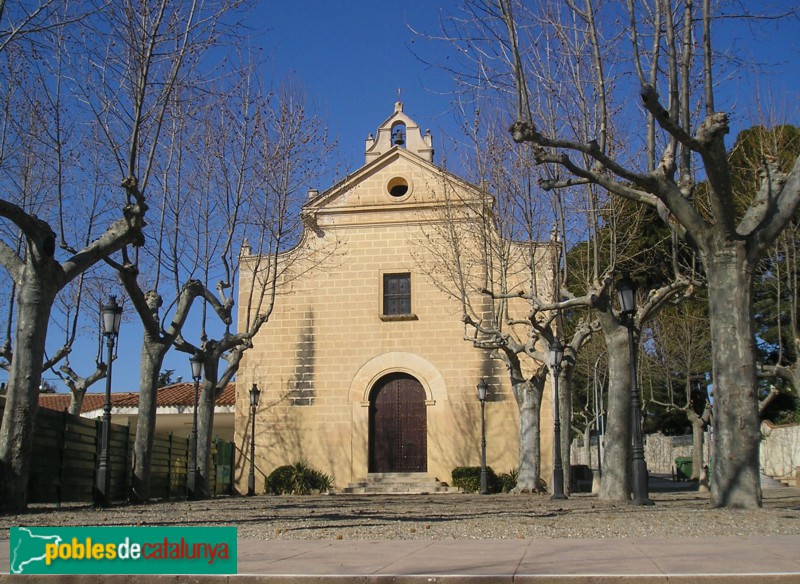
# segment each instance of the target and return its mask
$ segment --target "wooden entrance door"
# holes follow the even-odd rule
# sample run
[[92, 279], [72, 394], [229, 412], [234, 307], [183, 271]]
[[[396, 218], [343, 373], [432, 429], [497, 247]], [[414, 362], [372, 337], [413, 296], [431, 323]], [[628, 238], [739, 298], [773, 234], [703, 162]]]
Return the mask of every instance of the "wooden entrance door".
[[386, 376], [377, 383], [370, 396], [369, 443], [369, 472], [377, 473], [410, 472], [427, 472], [427, 437], [426, 394], [420, 383], [410, 375], [398, 373]]

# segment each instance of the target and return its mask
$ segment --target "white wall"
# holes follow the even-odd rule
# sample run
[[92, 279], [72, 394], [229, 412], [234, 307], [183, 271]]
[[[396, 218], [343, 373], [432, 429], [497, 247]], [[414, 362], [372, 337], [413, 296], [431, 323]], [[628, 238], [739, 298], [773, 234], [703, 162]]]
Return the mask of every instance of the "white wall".
[[764, 422], [761, 427], [762, 439], [760, 458], [762, 472], [767, 475], [782, 480], [789, 480], [794, 481], [796, 477], [796, 470], [800, 465], [800, 424], [791, 424], [775, 426], [768, 422]]
[[[793, 484], [798, 479], [797, 470], [800, 466], [800, 424], [790, 424], [777, 426], [765, 421], [761, 426], [762, 438], [760, 449], [760, 462], [763, 474]], [[692, 456], [692, 446], [691, 435], [683, 436], [666, 436], [656, 433], [645, 436], [645, 457], [649, 473], [671, 474], [676, 456]], [[572, 442], [571, 453], [571, 464], [587, 464], [594, 469], [597, 465], [597, 448], [595, 443], [591, 448], [591, 458], [586, 461], [586, 451], [577, 439]], [[704, 443], [705, 450], [704, 459], [708, 462], [709, 436], [706, 432]]]

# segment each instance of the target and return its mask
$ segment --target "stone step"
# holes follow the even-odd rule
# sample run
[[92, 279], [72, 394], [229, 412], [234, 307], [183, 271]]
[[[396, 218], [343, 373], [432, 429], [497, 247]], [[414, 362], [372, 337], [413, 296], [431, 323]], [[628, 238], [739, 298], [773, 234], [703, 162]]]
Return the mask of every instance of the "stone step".
[[428, 482], [430, 481], [439, 482], [438, 480], [430, 477], [427, 473], [419, 472], [409, 473], [369, 473], [365, 480], [368, 482], [393, 483], [422, 482]]
[[437, 487], [432, 489], [424, 488], [418, 486], [400, 487], [391, 487], [370, 485], [368, 486], [357, 486], [352, 485], [342, 488], [339, 492], [342, 494], [383, 495], [390, 495], [394, 494], [403, 495], [420, 495], [449, 494], [460, 493], [461, 489], [454, 487]]
[[454, 493], [461, 492], [459, 488], [452, 487], [424, 473], [370, 473], [366, 478], [350, 484], [346, 487], [342, 488], [340, 492], [346, 494], [425, 494]]

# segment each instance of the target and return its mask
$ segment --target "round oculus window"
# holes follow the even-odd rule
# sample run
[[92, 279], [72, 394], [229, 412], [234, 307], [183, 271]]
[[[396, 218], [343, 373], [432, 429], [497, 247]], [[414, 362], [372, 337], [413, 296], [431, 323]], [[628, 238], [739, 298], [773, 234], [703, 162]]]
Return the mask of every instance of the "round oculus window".
[[409, 183], [405, 178], [401, 177], [395, 177], [389, 181], [387, 185], [387, 189], [389, 193], [392, 197], [399, 198], [406, 196], [409, 192]]

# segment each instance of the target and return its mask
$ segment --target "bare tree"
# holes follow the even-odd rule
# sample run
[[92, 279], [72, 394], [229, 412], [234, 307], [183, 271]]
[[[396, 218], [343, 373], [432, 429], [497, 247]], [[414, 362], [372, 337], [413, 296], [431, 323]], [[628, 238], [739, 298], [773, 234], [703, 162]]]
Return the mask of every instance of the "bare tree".
[[781, 379], [792, 388], [800, 398], [800, 292], [798, 288], [800, 276], [800, 226], [800, 220], [795, 219], [786, 229], [775, 242], [769, 253], [770, 264], [774, 269], [770, 283], [773, 287], [776, 311], [775, 318], [778, 331], [777, 336], [778, 341], [773, 362], [761, 365], [761, 372]]
[[[183, 244], [180, 234], [197, 232], [196, 224], [185, 219], [191, 215], [192, 203], [198, 203], [199, 195], [191, 198], [183, 188], [182, 179], [191, 167], [187, 134], [191, 135], [190, 114], [196, 106], [191, 99], [182, 100], [179, 96], [169, 107], [170, 122], [160, 141], [164, 154], [158, 160], [153, 172], [156, 177], [153, 199], [154, 211], [158, 218], [153, 231], [153, 246], [147, 255], [134, 262], [125, 254], [125, 262], [106, 260], [116, 270], [137, 315], [143, 325], [143, 333], [139, 371], [139, 410], [134, 450], [130, 499], [138, 503], [148, 502], [150, 495], [151, 462], [155, 432], [157, 401], [160, 373], [166, 354], [181, 335], [196, 299], [205, 296], [212, 302], [217, 301], [198, 278], [192, 277], [192, 266], [196, 267], [202, 261], [198, 254]], [[187, 274], [180, 268], [187, 263], [190, 267]]]
[[[474, 124], [466, 124], [464, 128], [474, 152], [470, 164], [476, 171], [474, 176], [481, 189], [467, 188], [456, 179], [444, 179], [440, 186], [447, 200], [433, 221], [425, 221], [425, 258], [436, 257], [436, 261], [421, 260], [418, 265], [439, 288], [461, 303], [465, 328], [464, 338], [478, 349], [486, 351], [505, 366], [519, 411], [519, 443], [517, 492], [534, 492], [542, 489], [540, 430], [542, 399], [549, 371], [550, 348], [555, 342], [566, 343], [559, 395], [560, 409], [568, 419], [571, 372], [578, 352], [595, 329], [590, 323], [583, 323], [567, 333], [553, 304], [558, 296], [557, 287], [562, 276], [561, 245], [556, 239], [557, 230], [551, 231], [554, 211], [536, 184], [537, 177], [531, 160], [517, 150], [495, 123], [484, 122], [478, 112]], [[569, 431], [557, 447], [569, 453]], [[567, 463], [564, 472], [568, 486], [569, 467]]]
[[[100, 310], [101, 304], [99, 295], [91, 291], [93, 282], [83, 274], [58, 296], [53, 313], [59, 313], [64, 322], [61, 327], [57, 314], [53, 314], [53, 325], [64, 334], [63, 343], [58, 348], [55, 355], [58, 359], [48, 358], [43, 366], [50, 369], [67, 387], [70, 393], [70, 402], [68, 413], [78, 416], [80, 414], [86, 392], [93, 384], [106, 377], [107, 365], [102, 358], [102, 332], [100, 328]], [[97, 341], [97, 353], [94, 360], [94, 367], [87, 375], [82, 375], [74, 368], [70, 358], [78, 338], [85, 337], [82, 330], [85, 320], [94, 323], [92, 332]], [[91, 306], [86, 306], [90, 298], [96, 299]], [[81, 318], [87, 312], [90, 317], [86, 319]], [[51, 334], [51, 338], [57, 335]]]
[[[33, 60], [31, 66], [25, 68], [29, 76], [22, 89], [31, 104], [32, 119], [41, 130], [28, 135], [39, 143], [38, 157], [23, 159], [28, 162], [16, 168], [23, 185], [21, 191], [34, 194], [34, 176], [46, 177], [49, 188], [41, 191], [57, 201], [58, 218], [53, 221], [60, 247], [66, 249], [90, 245], [96, 234], [98, 222], [104, 218], [104, 194], [109, 178], [103, 169], [109, 164], [100, 149], [91, 149], [88, 156], [82, 156], [84, 148], [73, 146], [78, 143], [98, 144], [98, 135], [84, 135], [76, 130], [76, 120], [72, 119], [74, 108], [69, 96], [69, 49], [67, 42], [69, 31], [66, 25], [70, 18], [76, 21], [86, 18], [59, 13], [42, 23], [43, 29], [49, 31], [47, 39], [50, 58]], [[100, 304], [94, 268], [82, 273], [59, 293], [53, 306], [51, 322], [64, 337], [59, 345], [56, 334], [49, 335], [43, 370], [50, 370], [70, 388], [72, 398], [69, 411], [78, 415], [85, 392], [91, 384], [104, 377], [106, 368], [98, 354], [90, 374], [81, 377], [73, 368], [70, 359], [76, 340], [84, 336], [85, 319], [81, 317], [88, 307], [94, 325], [98, 323], [99, 312], [91, 309]], [[15, 307], [13, 283], [9, 295], [5, 342], [0, 353], [6, 360], [0, 366], [8, 370], [11, 360], [13, 312]], [[19, 55], [18, 47], [12, 45], [7, 53], [8, 83], [13, 87], [23, 80], [14, 71], [21, 63], [31, 63], [26, 55]], [[70, 196], [78, 180], [84, 185], [83, 197]], [[8, 232], [8, 242], [14, 242], [17, 249], [21, 248], [21, 240]], [[34, 91], [35, 87], [51, 87], [52, 91], [42, 92]], [[10, 103], [16, 91], [10, 91], [7, 97]], [[45, 9], [43, 4], [39, 9], [39, 19]], [[42, 199], [46, 209], [52, 202]], [[34, 167], [47, 170], [32, 173]], [[8, 107], [3, 109], [8, 115], [12, 109]], [[88, 300], [89, 291], [95, 302]], [[13, 125], [5, 124], [8, 132]], [[95, 325], [91, 333], [98, 333]], [[17, 139], [25, 139], [17, 133]]]
[[[48, 337], [49, 347], [44, 367], [61, 379], [71, 392], [68, 412], [79, 416], [86, 390], [107, 375], [107, 366], [102, 356], [102, 332], [100, 328], [100, 305], [114, 285], [104, 270], [93, 267], [68, 284], [59, 294], [54, 305], [51, 320], [52, 333]], [[53, 128], [48, 135], [56, 171], [59, 206], [58, 236], [62, 246], [71, 246], [68, 242], [75, 241], [84, 246], [91, 242], [104, 211], [104, 192], [112, 178], [108, 176], [109, 160], [104, 150], [96, 146], [102, 142], [96, 128], [92, 128], [88, 134], [81, 136], [81, 142], [89, 147], [83, 156], [84, 148], [66, 148], [75, 132], [75, 122], [71, 120], [62, 96], [63, 91], [56, 91], [51, 102], [51, 109], [56, 113], [53, 117]], [[57, 87], [64, 86], [69, 78], [67, 52], [64, 29], [58, 29], [58, 51], [53, 73], [58, 81]], [[97, 340], [97, 353], [93, 362], [89, 362], [88, 356], [79, 354], [72, 360], [73, 350], [78, 342], [86, 336]], [[63, 191], [79, 181], [84, 185], [83, 197], [66, 196]], [[58, 342], [59, 333], [63, 339]]]
[[693, 462], [691, 479], [699, 479], [706, 462], [704, 458], [704, 436], [711, 423], [712, 413], [712, 403], [707, 392], [707, 374], [710, 368], [710, 334], [707, 310], [695, 303], [687, 302], [660, 313], [648, 328], [649, 336], [653, 343], [652, 358], [658, 362], [654, 375], [666, 385], [660, 396], [653, 391], [652, 386], [646, 401], [673, 410], [683, 412], [691, 425], [693, 440], [692, 458]]
[[[198, 105], [218, 70], [214, 68], [215, 59], [223, 58], [220, 49], [228, 39], [239, 2], [235, 0], [213, 3], [195, 1], [178, 4], [162, 0], [155, 3], [126, 2], [114, 4], [102, 12], [102, 30], [114, 31], [117, 41], [101, 52], [87, 51], [87, 62], [99, 64], [88, 69], [91, 76], [83, 97], [104, 134], [110, 154], [120, 168], [135, 172], [141, 193], [150, 186], [159, 220], [154, 226], [163, 231], [168, 202], [180, 201], [180, 188], [171, 181], [180, 167], [186, 115], [199, 112]], [[213, 298], [198, 279], [173, 280], [175, 309], [163, 329], [158, 315], [164, 300], [158, 290], [159, 276], [147, 273], [146, 279], [153, 277], [156, 286], [148, 289], [139, 286], [137, 276], [146, 264], [138, 249], [125, 247], [120, 261], [106, 259], [117, 271], [144, 326], [140, 371], [140, 417], [134, 449], [132, 499], [145, 502], [149, 496], [150, 456], [152, 449], [158, 375], [164, 356], [180, 333], [195, 298], [201, 296]], [[119, 115], [119, 100], [131, 105], [141, 118]], [[122, 93], [109, 72], [121, 71], [125, 79]], [[129, 133], [133, 138], [126, 149], [117, 137]], [[161, 249], [157, 246], [151, 253], [158, 256]], [[154, 241], [163, 241], [157, 231]]]
[[[133, 168], [122, 176], [122, 200], [106, 202], [122, 209], [119, 219], [103, 218], [108, 228], [82, 248], [74, 247], [62, 237], [59, 242], [54, 225], [58, 225], [60, 212], [68, 205], [67, 196], [74, 192], [61, 189], [59, 165], [64, 160], [44, 145], [54, 143], [45, 137], [48, 130], [61, 127], [51, 124], [50, 114], [60, 114], [58, 95], [59, 83], [41, 83], [47, 76], [38, 75], [37, 67], [47, 68], [49, 57], [61, 55], [63, 37], [55, 39], [50, 33], [62, 30], [64, 12], [47, 10], [47, 16], [40, 11], [34, 13], [44, 19], [21, 34], [18, 27], [3, 33], [3, 75], [9, 86], [0, 149], [0, 169], [3, 173], [3, 197], [0, 201], [0, 216], [3, 220], [4, 238], [0, 243], [0, 263], [10, 275], [17, 313], [13, 323], [13, 344], [6, 342], [3, 355], [10, 360], [8, 388], [0, 436], [0, 506], [11, 511], [25, 508], [33, 425], [36, 412], [50, 315], [56, 296], [68, 284], [94, 265], [126, 245], [140, 241], [146, 205]], [[142, 107], [132, 113], [132, 117], [140, 121], [147, 111]], [[78, 105], [73, 101], [69, 104], [76, 116]], [[135, 134], [131, 144], [139, 144]], [[130, 161], [136, 159], [134, 148]], [[74, 38], [82, 36], [76, 29]]]
[[[134, 448], [132, 500], [143, 503], [150, 498], [150, 474], [159, 372], [166, 354], [173, 346], [191, 355], [200, 355], [204, 363], [204, 379], [198, 407], [197, 461], [191, 459], [189, 468], [201, 470], [191, 493], [198, 498], [208, 494], [214, 402], [236, 373], [243, 353], [252, 346], [252, 338], [269, 319], [276, 297], [276, 282], [288, 268], [296, 269], [308, 257], [278, 266], [278, 255], [296, 245], [301, 231], [300, 209], [308, 183], [315, 181], [331, 150], [321, 120], [312, 112], [301, 89], [290, 82], [267, 94], [254, 78], [252, 65], [230, 64], [201, 100], [178, 94], [170, 107], [170, 123], [162, 138], [163, 155], [154, 169], [158, 191], [152, 202], [157, 219], [152, 228], [153, 245], [138, 263], [109, 261], [119, 273], [145, 331], [141, 352], [139, 420]], [[245, 331], [233, 332], [233, 314], [238, 292], [234, 288], [242, 258], [247, 256], [245, 271], [258, 284], [250, 290], [245, 308], [252, 316]], [[190, 320], [199, 324], [199, 341], [187, 338], [186, 325]], [[250, 259], [250, 240], [261, 253]]]
[[[613, 194], [656, 207], [674, 230], [697, 247], [708, 281], [712, 329], [713, 371], [717, 409], [714, 419], [717, 456], [713, 470], [712, 499], [713, 506], [755, 507], [761, 504], [758, 455], [759, 433], [752, 299], [752, 271], [800, 205], [800, 157], [788, 174], [769, 163], [764, 165], [764, 179], [744, 214], [738, 215], [733, 204], [730, 175], [724, 139], [729, 130], [728, 115], [717, 111], [714, 102], [714, 56], [711, 46], [712, 7], [708, 0], [697, 10], [691, 0], [653, 3], [646, 8], [629, 1], [627, 21], [622, 19], [613, 4], [587, 1], [580, 7], [570, 1], [560, 9], [584, 21], [592, 14], [602, 36], [627, 54], [617, 53], [616, 63], [630, 62], [641, 85], [640, 96], [645, 126], [648, 118], [654, 119], [659, 156], [655, 169], [648, 169], [645, 160], [638, 161], [633, 148], [614, 150], [597, 139], [586, 140], [566, 132], [545, 132], [535, 122], [529, 102], [538, 95], [538, 88], [526, 83], [537, 76], [538, 62], [527, 59], [537, 33], [552, 38], [547, 25], [533, 18], [514, 0], [498, 0], [499, 19], [507, 28], [501, 47], [507, 50], [517, 94], [516, 120], [511, 129], [515, 141], [530, 144], [539, 163], [555, 165], [568, 174], [566, 180], [597, 184]], [[709, 217], [697, 207], [692, 165], [699, 162], [708, 183]], [[648, 59], [665, 78], [655, 80], [644, 73]], [[635, 119], [636, 112], [619, 106], [617, 118]], [[607, 79], [606, 75], [585, 81], [600, 87]], [[544, 183], [546, 188], [556, 188], [564, 182], [560, 179]], [[625, 30], [629, 30], [630, 45], [622, 46]], [[659, 86], [668, 97], [666, 106], [661, 102]], [[646, 41], [653, 47], [649, 52], [641, 50]], [[701, 121], [693, 120], [698, 111], [705, 117]], [[617, 92], [631, 91], [621, 83]]]
[[[755, 305], [757, 340], [762, 353], [759, 375], [779, 380], [793, 389], [800, 398], [800, 292], [797, 287], [800, 276], [800, 209], [773, 243], [760, 264], [756, 276], [756, 292]], [[749, 201], [748, 195], [758, 188], [763, 160], [773, 161], [783, 172], [789, 169], [800, 151], [800, 129], [794, 126], [773, 124], [769, 127], [760, 125], [749, 128], [738, 136], [729, 156], [732, 173], [732, 186], [738, 205], [746, 206]]]
[[[23, 6], [22, 3], [13, 3], [8, 7], [6, 0], [0, 0], [0, 52], [6, 50], [16, 42], [22, 40], [27, 36], [39, 36], [79, 22], [92, 13], [84, 7], [71, 7], [55, 0], [43, 0]], [[94, 8], [102, 8], [102, 4]]]
[[[602, 467], [602, 450], [601, 431], [604, 427], [603, 421], [605, 414], [605, 399], [606, 373], [605, 360], [606, 352], [602, 344], [602, 336], [593, 336], [582, 350], [575, 366], [572, 387], [573, 393], [572, 429], [574, 434], [579, 434], [583, 436], [583, 453], [581, 457], [582, 463], [601, 471]], [[597, 444], [598, 450], [596, 459], [592, 459], [592, 451], [591, 438], [593, 430], [597, 438]]]
[[[216, 274], [216, 302], [205, 301], [213, 311], [203, 309], [200, 343], [192, 343], [181, 337], [175, 344], [180, 351], [201, 355], [204, 363], [204, 377], [198, 411], [198, 479], [195, 496], [210, 496], [211, 452], [215, 401], [237, 373], [244, 353], [253, 347], [253, 339], [267, 323], [279, 298], [278, 287], [290, 285], [292, 280], [312, 269], [336, 250], [336, 241], [302, 253], [297, 246], [303, 233], [302, 205], [306, 199], [309, 186], [315, 184], [327, 166], [335, 144], [328, 139], [324, 124], [297, 80], [288, 79], [267, 96], [253, 100], [246, 94], [220, 108], [215, 131], [208, 134], [210, 141], [203, 149], [211, 155], [202, 163], [207, 166], [209, 181], [200, 186], [217, 203], [206, 212], [224, 216], [218, 235], [205, 228], [198, 239], [199, 257], [203, 257], [202, 280], [209, 289]], [[240, 308], [247, 315], [243, 330], [233, 332], [231, 315], [235, 302], [237, 276], [254, 284], [241, 289], [248, 293]], [[225, 326], [215, 339], [209, 319], [218, 319]]]
[[[475, 74], [458, 77], [496, 89], [500, 98], [514, 86], [502, 72], [503, 65], [520, 74], [530, 73], [537, 89], [532, 100], [526, 93], [520, 95], [519, 105], [550, 134], [565, 132], [606, 151], [620, 149], [609, 112], [617, 110], [609, 96], [618, 79], [605, 74], [604, 56], [620, 39], [603, 39], [601, 25], [590, 3], [584, 11], [574, 11], [558, 2], [541, 2], [527, 16], [524, 32], [534, 35], [547, 31], [526, 45], [524, 55], [512, 49], [518, 45], [516, 23], [520, 19], [492, 2], [477, 0], [465, 5], [466, 18], [453, 20], [457, 27], [446, 34], [447, 40], [458, 45], [469, 39], [461, 50]], [[614, 273], [634, 260], [627, 257], [623, 238], [612, 236], [608, 242], [601, 242], [598, 233], [608, 224], [615, 225], [617, 220], [633, 232], [639, 213], [619, 218], [601, 216], [599, 207], [603, 202], [603, 186], [579, 177], [563, 177], [556, 163], [541, 160], [540, 152], [534, 149], [528, 155], [540, 168], [540, 186], [553, 191], [552, 200], [562, 254], [565, 258], [571, 242], [589, 239], [589, 246], [582, 270], [569, 272], [566, 265], [559, 268], [555, 297], [538, 309], [550, 311], [582, 311], [587, 320], [605, 336], [611, 364], [609, 419], [605, 470], [600, 494], [602, 498], [627, 500], [630, 492], [629, 481], [631, 402], [630, 357], [626, 320], [615, 308]], [[672, 282], [659, 285], [644, 295], [645, 300], [632, 323], [638, 339], [641, 326], [667, 302], [689, 291], [691, 282], [683, 273], [678, 263], [673, 261]], [[561, 411], [570, 412], [568, 383], [564, 383], [565, 393]], [[580, 152], [581, 163], [591, 169], [593, 162], [588, 152]], [[569, 434], [564, 433], [562, 451], [569, 448]], [[535, 64], [522, 69], [523, 58]], [[510, 27], [513, 43], [505, 42]], [[568, 381], [571, 369], [567, 369], [564, 375]]]

